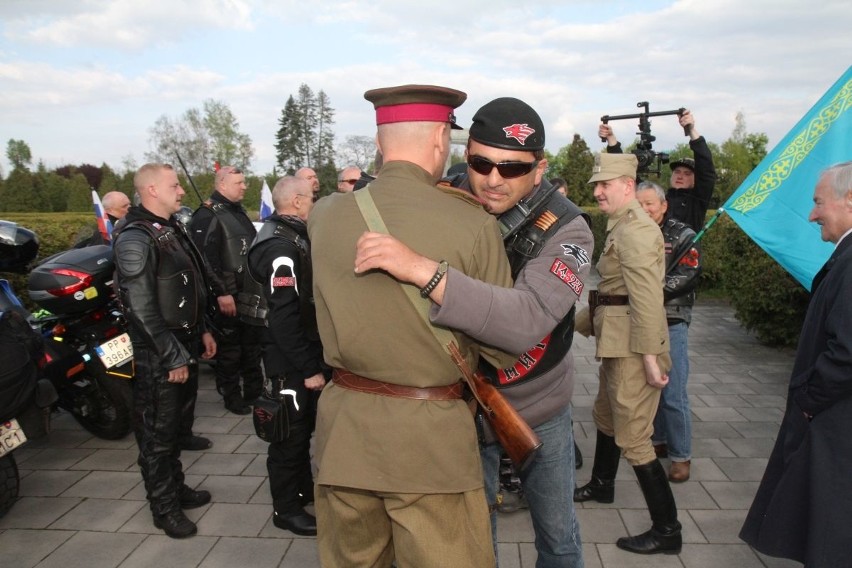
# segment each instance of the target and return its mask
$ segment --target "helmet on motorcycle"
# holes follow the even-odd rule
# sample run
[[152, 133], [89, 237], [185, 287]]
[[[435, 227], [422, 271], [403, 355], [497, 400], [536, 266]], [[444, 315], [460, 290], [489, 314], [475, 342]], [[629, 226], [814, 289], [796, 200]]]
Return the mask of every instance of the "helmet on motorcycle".
[[193, 210], [187, 206], [183, 206], [173, 215], [179, 222], [188, 227], [193, 214]]
[[28, 264], [36, 258], [39, 248], [39, 242], [35, 233], [10, 221], [0, 220], [0, 270], [23, 273], [27, 271]]

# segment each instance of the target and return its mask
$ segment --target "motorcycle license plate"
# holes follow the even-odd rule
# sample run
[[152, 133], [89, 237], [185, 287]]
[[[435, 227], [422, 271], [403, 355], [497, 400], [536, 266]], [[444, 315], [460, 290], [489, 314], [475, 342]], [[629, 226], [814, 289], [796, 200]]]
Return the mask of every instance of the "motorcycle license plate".
[[101, 361], [107, 369], [120, 365], [132, 359], [133, 355], [133, 349], [128, 333], [124, 333], [96, 347], [96, 351]]
[[1, 457], [26, 442], [27, 438], [16, 419], [11, 420], [0, 424], [0, 457]]

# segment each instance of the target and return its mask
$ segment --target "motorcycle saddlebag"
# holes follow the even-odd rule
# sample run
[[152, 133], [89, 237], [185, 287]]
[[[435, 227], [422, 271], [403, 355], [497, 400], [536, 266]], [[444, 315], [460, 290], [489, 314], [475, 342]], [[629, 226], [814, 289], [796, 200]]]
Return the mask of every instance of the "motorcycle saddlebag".
[[28, 282], [29, 295], [33, 302], [56, 315], [78, 315], [107, 303], [114, 293], [112, 287], [114, 268], [112, 247], [105, 245], [96, 245], [88, 247], [66, 251], [48, 258], [31, 272]]

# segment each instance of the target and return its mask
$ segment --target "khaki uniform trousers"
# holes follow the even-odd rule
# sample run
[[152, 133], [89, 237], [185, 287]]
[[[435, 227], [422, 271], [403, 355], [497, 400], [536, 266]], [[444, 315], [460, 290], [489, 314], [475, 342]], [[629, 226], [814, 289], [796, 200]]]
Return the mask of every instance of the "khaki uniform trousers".
[[397, 568], [445, 568], [449, 567], [494, 568], [495, 562], [489, 514], [483, 489], [454, 494], [421, 494], [376, 492], [349, 488], [317, 485], [315, 492], [318, 529], [318, 544], [320, 565], [327, 568], [389, 568], [395, 559]]
[[630, 466], [642, 465], [652, 462], [656, 457], [651, 440], [653, 432], [653, 422], [659, 403], [661, 391], [648, 385], [645, 378], [643, 360], [641, 355], [612, 358], [602, 358], [599, 370], [599, 388], [593, 411], [593, 418], [597, 428], [606, 435], [614, 436], [616, 444], [621, 449]]

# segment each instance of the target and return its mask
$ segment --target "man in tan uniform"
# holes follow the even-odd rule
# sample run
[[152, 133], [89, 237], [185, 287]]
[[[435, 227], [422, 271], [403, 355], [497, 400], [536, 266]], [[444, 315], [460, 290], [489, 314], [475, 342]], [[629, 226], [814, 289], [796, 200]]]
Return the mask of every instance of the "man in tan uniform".
[[637, 157], [632, 154], [602, 154], [597, 156], [594, 171], [589, 183], [595, 183], [594, 195], [602, 212], [608, 216], [606, 239], [597, 266], [600, 277], [598, 290], [589, 292], [589, 307], [577, 315], [577, 330], [586, 335], [594, 334], [597, 340], [596, 355], [601, 361], [599, 372], [599, 391], [592, 411], [598, 434], [591, 482], [575, 490], [574, 501], [581, 502], [591, 500], [609, 503], [614, 501], [614, 483], [621, 451], [633, 467], [649, 509], [653, 524], [650, 530], [637, 536], [618, 538], [617, 547], [636, 553], [679, 553], [681, 549], [681, 526], [677, 519], [676, 506], [665, 471], [656, 456], [651, 441], [653, 422], [660, 399], [660, 391], [668, 381], [667, 372], [670, 367], [667, 321], [663, 305], [664, 245], [659, 227], [642, 209], [635, 196]]
[[[357, 193], [337, 193], [318, 201], [307, 224], [312, 250], [317, 320], [327, 362], [336, 372], [320, 398], [316, 430], [317, 486], [315, 493], [320, 561], [325, 566], [389, 567], [394, 559], [400, 568], [491, 567], [494, 563], [488, 508], [485, 500], [476, 432], [469, 409], [460, 398], [459, 373], [397, 281], [379, 270], [356, 275], [354, 268], [356, 240], [368, 229], [355, 201]], [[369, 191], [390, 233], [423, 255], [443, 261], [430, 284], [421, 291], [424, 298], [446, 275], [448, 265], [482, 281], [511, 287], [510, 270], [495, 219], [456, 190], [436, 187], [449, 151], [453, 110], [467, 98], [463, 92], [441, 87], [408, 85], [368, 91], [364, 97], [375, 104], [378, 128], [377, 141], [385, 161], [378, 178], [370, 183]], [[480, 353], [502, 368], [511, 364], [513, 357], [482, 349], [461, 333], [454, 334], [468, 363], [473, 365]]]

